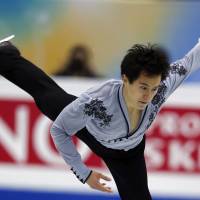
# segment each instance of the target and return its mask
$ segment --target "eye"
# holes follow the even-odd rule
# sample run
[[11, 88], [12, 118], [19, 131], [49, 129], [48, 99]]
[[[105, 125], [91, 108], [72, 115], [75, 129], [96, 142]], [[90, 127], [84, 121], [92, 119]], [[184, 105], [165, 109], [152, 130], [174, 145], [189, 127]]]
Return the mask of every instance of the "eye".
[[155, 88], [151, 91], [155, 92], [159, 89], [157, 88]]
[[147, 90], [147, 87], [143, 86], [139, 87], [143, 90]]

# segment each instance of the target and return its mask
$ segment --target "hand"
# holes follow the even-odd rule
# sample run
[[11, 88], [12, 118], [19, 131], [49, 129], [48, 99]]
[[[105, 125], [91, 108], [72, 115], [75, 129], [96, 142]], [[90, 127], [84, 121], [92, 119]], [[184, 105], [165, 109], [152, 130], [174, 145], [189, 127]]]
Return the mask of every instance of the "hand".
[[91, 188], [105, 192], [111, 193], [112, 192], [111, 188], [106, 186], [106, 183], [100, 183], [100, 179], [106, 180], [107, 181], [111, 181], [111, 178], [108, 177], [100, 173], [93, 171], [92, 172], [87, 181], [86, 182]]

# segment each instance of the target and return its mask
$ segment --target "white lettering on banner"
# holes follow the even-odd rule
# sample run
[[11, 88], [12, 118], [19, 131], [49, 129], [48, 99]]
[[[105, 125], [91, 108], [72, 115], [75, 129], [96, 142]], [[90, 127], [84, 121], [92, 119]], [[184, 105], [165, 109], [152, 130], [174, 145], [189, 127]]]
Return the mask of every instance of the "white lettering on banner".
[[12, 158], [18, 162], [24, 162], [27, 160], [28, 148], [28, 137], [29, 117], [29, 109], [25, 106], [19, 106], [16, 110], [15, 116], [15, 120], [16, 130], [12, 131], [7, 124], [3, 121], [5, 120], [0, 119], [0, 139], [1, 145], [5, 148]]
[[195, 138], [200, 136], [200, 115], [197, 113], [191, 112], [187, 112], [181, 116], [179, 116], [176, 112], [166, 111], [166, 112], [159, 114], [156, 119], [151, 128], [149, 128], [148, 133], [150, 136], [155, 134], [154, 130], [157, 128], [159, 132], [159, 135], [166, 137], [170, 136], [171, 137], [183, 136], [187, 138]]
[[179, 125], [179, 118], [180, 118], [177, 113], [173, 112], [167, 112], [163, 114], [162, 115], [158, 120], [159, 124], [159, 126], [160, 130], [163, 136], [174, 136], [178, 133]]
[[40, 115], [37, 120], [33, 129], [33, 146], [38, 157], [43, 161], [47, 163], [54, 164], [63, 164], [64, 162], [64, 161], [58, 153], [53, 150], [51, 144], [50, 146], [49, 137], [49, 128], [51, 123], [52, 123], [48, 118], [43, 115]]
[[198, 137], [200, 134], [200, 116], [194, 113], [186, 113], [186, 114], [182, 116], [181, 121], [182, 122], [180, 127], [180, 131], [184, 136], [189, 138], [194, 137]]
[[179, 171], [192, 172], [196, 172], [200, 170], [200, 145], [198, 141], [192, 140], [187, 140], [181, 141], [174, 139], [170, 139], [166, 141], [164, 139], [160, 138], [153, 138], [149, 137], [147, 141], [145, 151], [145, 156], [147, 163], [147, 165], [148, 169], [159, 170], [164, 170]]
[[[58, 153], [53, 150], [51, 145], [49, 141], [49, 128], [52, 122], [46, 117], [44, 115], [40, 115], [37, 120], [34, 127], [33, 132], [33, 146], [38, 157], [43, 161], [47, 163], [58, 165], [59, 164], [64, 164], [64, 161]], [[77, 149], [80, 153], [83, 161], [85, 161], [92, 153], [86, 144], [85, 144], [79, 140], [78, 139], [77, 145]]]
[[159, 168], [163, 166], [164, 164], [165, 156], [162, 152], [161, 149], [165, 148], [164, 147], [164, 141], [161, 139], [148, 139], [148, 140], [145, 150], [145, 155], [147, 159], [147, 166], [150, 168]]
[[196, 166], [194, 158], [192, 156], [192, 152], [193, 154], [196, 149], [197, 151], [196, 144], [194, 141], [189, 141], [184, 144], [180, 143], [181, 142], [174, 140], [176, 141], [171, 141], [171, 143], [169, 145], [169, 165], [171, 169], [173, 169], [178, 170], [180, 167], [186, 169], [184, 170], [193, 171], [196, 167]]
[[174, 133], [176, 133], [178, 126], [177, 121], [178, 121], [180, 117], [179, 116], [176, 112], [172, 112], [168, 111], [169, 112], [159, 113], [156, 118], [152, 124], [149, 128], [148, 131], [148, 135], [154, 134], [154, 131], [157, 127], [163, 135], [170, 136], [174, 136]]

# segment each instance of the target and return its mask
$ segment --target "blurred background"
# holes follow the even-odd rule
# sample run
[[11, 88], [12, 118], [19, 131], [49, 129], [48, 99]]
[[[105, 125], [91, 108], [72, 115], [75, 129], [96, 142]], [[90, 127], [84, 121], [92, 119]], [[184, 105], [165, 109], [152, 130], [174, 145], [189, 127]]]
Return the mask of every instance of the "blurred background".
[[[136, 43], [154, 43], [164, 46], [169, 53], [171, 62], [183, 57], [197, 42], [200, 35], [200, 1], [185, 1], [134, 0], [5, 0], [0, 0], [0, 39], [15, 33], [14, 43], [20, 48], [23, 55], [41, 68], [55, 79], [57, 83], [70, 93], [78, 95], [89, 87], [111, 78], [120, 79], [120, 63], [127, 50]], [[96, 192], [81, 184], [69, 170], [55, 150], [49, 135], [50, 121], [40, 113], [29, 96], [21, 90], [1, 77], [0, 84], [0, 199], [65, 199], [76, 200], [80, 199], [95, 200], [119, 199], [115, 185], [112, 181], [111, 186], [114, 190], [114, 194], [108, 195]], [[161, 111], [148, 133], [148, 142], [146, 148], [146, 157], [149, 174], [149, 187], [155, 200], [200, 200], [200, 69], [187, 79], [184, 83], [169, 99]], [[77, 147], [87, 165], [109, 174], [103, 162], [96, 156], [83, 144], [75, 139]]]

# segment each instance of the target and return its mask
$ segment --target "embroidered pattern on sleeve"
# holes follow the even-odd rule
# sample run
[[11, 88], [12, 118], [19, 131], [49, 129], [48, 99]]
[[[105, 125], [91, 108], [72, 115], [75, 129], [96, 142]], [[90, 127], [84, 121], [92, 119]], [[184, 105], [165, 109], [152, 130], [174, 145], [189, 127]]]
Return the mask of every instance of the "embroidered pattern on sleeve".
[[153, 110], [152, 110], [150, 115], [149, 116], [148, 125], [147, 123], [146, 129], [148, 129], [154, 120], [158, 112], [160, 107], [165, 101], [165, 95], [167, 91], [167, 87], [163, 81], [161, 84], [162, 85], [160, 85], [157, 93], [152, 100]]
[[170, 73], [173, 74], [179, 74], [177, 75], [182, 76], [186, 74], [187, 72], [186, 68], [180, 63], [178, 62], [173, 63], [170, 67]]
[[98, 120], [99, 121], [101, 122], [99, 123], [101, 127], [104, 127], [109, 126], [112, 119], [113, 115], [108, 115], [107, 112], [107, 108], [105, 108], [104, 104], [103, 106], [103, 101], [102, 101], [98, 99], [95, 99], [90, 102], [91, 103], [85, 104], [84, 109], [83, 111], [85, 115], [91, 116]]
[[[167, 91], [167, 87], [164, 82], [161, 82], [161, 84], [156, 95], [154, 97], [152, 101], [153, 108], [150, 115], [149, 116], [149, 121], [147, 126], [145, 127], [148, 129], [154, 120], [158, 112], [160, 107], [165, 101], [165, 95]], [[187, 72], [187, 69], [179, 62], [174, 62], [170, 67], [170, 73], [172, 74], [176, 74], [180, 76], [184, 76]]]

